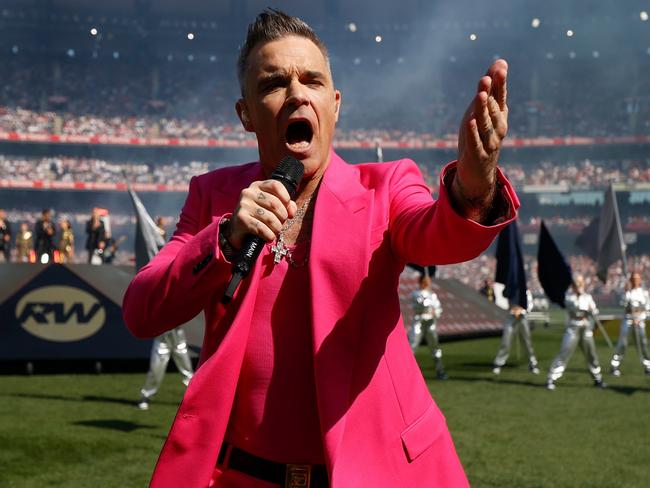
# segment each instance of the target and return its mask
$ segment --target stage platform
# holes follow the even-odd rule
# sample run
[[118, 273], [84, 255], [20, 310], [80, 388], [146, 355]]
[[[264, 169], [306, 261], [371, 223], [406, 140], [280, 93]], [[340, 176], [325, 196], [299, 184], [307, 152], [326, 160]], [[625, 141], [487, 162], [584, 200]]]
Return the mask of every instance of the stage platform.
[[[0, 265], [0, 361], [70, 360], [115, 360], [148, 359], [152, 340], [135, 339], [126, 328], [122, 319], [121, 306], [123, 295], [134, 274], [134, 268], [108, 265], [98, 266], [82, 264], [21, 264], [5, 263]], [[200, 348], [203, 332], [203, 319], [200, 315], [184, 326], [192, 354], [196, 356]]]
[[[145, 360], [149, 357], [151, 341], [135, 339], [126, 328], [122, 319], [121, 306], [123, 295], [134, 274], [133, 267], [77, 264], [24, 264], [0, 263], [0, 361], [94, 360], [98, 361]], [[455, 280], [435, 280], [433, 286], [443, 305], [444, 312], [439, 322], [439, 332], [442, 340], [454, 340], [486, 335], [499, 334], [507, 318], [507, 313], [491, 303], [474, 290]], [[203, 336], [203, 316], [199, 315], [183, 326], [194, 358], [199, 354]], [[403, 312], [407, 329], [411, 322], [409, 298], [416, 282], [405, 277], [400, 288]]]

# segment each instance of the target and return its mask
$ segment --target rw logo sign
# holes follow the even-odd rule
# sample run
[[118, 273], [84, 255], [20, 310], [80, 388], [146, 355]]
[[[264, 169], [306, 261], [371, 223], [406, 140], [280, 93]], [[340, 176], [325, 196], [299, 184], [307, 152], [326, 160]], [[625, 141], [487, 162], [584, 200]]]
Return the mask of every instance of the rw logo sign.
[[85, 291], [78, 288], [67, 286], [47, 286], [30, 291], [21, 298], [16, 305], [15, 314], [17, 320], [26, 331], [44, 340], [59, 342], [69, 342], [81, 340], [91, 336], [101, 329], [105, 322], [106, 316], [106, 311], [96, 297]]

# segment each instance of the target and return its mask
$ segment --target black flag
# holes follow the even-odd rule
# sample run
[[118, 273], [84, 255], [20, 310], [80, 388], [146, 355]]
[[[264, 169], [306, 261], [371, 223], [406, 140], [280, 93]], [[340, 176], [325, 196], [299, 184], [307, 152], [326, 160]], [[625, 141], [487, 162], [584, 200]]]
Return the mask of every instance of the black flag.
[[128, 191], [132, 201], [136, 215], [137, 220], [135, 244], [135, 252], [136, 270], [138, 270], [148, 263], [159, 250], [165, 245], [165, 241], [157, 226], [147, 211], [144, 205], [129, 184]]
[[504, 288], [503, 295], [508, 299], [511, 306], [517, 305], [527, 310], [528, 301], [526, 292], [527, 286], [520, 237], [516, 221], [513, 222], [502, 229], [499, 234], [496, 253], [497, 263], [495, 281], [504, 284]]
[[596, 262], [598, 258], [598, 231], [600, 223], [600, 217], [595, 217], [576, 239], [574, 244], [583, 251], [588, 256]]
[[566, 261], [553, 239], [543, 221], [542, 220], [540, 230], [538, 253], [538, 276], [540, 283], [549, 299], [564, 308], [565, 304], [564, 301], [566, 292], [572, 281], [572, 274], [570, 266]]
[[620, 259], [623, 263], [623, 270], [627, 275], [627, 266], [625, 254], [625, 246], [619, 212], [613, 185], [610, 185], [605, 194], [604, 202], [599, 219], [595, 218], [576, 240], [576, 245], [586, 252], [597, 263], [597, 274], [601, 281], [605, 282], [607, 277], [607, 271], [610, 265]]

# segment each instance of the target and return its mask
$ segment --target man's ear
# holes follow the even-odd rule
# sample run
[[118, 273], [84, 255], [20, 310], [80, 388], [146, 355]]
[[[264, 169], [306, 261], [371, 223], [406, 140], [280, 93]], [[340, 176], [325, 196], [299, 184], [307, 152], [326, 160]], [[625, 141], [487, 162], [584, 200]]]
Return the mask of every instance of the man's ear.
[[239, 118], [244, 128], [248, 132], [254, 132], [254, 128], [247, 109], [246, 107], [246, 103], [244, 99], [240, 99], [235, 103], [235, 108]]
[[338, 122], [341, 100], [341, 94], [339, 90], [335, 90], [335, 121]]

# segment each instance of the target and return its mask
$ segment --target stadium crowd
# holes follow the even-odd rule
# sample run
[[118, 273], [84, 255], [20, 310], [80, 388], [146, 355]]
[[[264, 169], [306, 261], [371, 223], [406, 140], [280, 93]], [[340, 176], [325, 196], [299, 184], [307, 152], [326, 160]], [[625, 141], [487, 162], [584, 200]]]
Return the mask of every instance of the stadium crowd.
[[[132, 161], [109, 161], [101, 159], [64, 156], [34, 157], [19, 157], [7, 155], [0, 155], [0, 179], [15, 180], [30, 180], [96, 182], [116, 183], [123, 182], [125, 173], [131, 182], [165, 184], [187, 184], [192, 176], [215, 169], [220, 164], [199, 161], [163, 163]], [[561, 185], [566, 188], [586, 190], [601, 189], [612, 183], [635, 185], [641, 183], [650, 183], [650, 159], [621, 160], [583, 161], [565, 163], [561, 162], [545, 161], [523, 165], [504, 162], [504, 168], [515, 187], [520, 189], [528, 185], [545, 186]], [[427, 182], [435, 192], [437, 188], [440, 165], [436, 163], [420, 163], [421, 170]]]
[[[237, 86], [229, 72], [207, 69], [195, 63], [179, 69], [172, 64], [95, 63], [26, 59], [19, 56], [3, 60], [0, 70], [4, 86], [0, 93], [0, 130], [8, 132], [72, 135], [137, 137], [210, 138], [238, 141], [254, 141], [254, 137], [243, 130], [233, 111], [233, 102], [238, 96]], [[650, 131], [650, 104], [645, 98], [630, 96], [635, 91], [621, 88], [604, 90], [597, 79], [585, 86], [579, 80], [553, 77], [537, 81], [550, 83], [552, 88], [543, 100], [531, 95], [526, 78], [534, 75], [524, 74], [519, 85], [511, 90], [511, 107], [520, 107], [510, 114], [510, 137], [603, 136], [646, 134]], [[459, 113], [463, 111], [467, 94], [457, 86], [452, 72], [443, 77], [434, 97], [429, 86], [415, 86], [397, 102], [355, 83], [355, 75], [349, 74], [340, 81], [354, 96], [347, 97], [337, 131], [337, 140], [373, 144], [377, 141], [408, 142], [418, 143], [456, 137]], [[592, 104], [593, 98], [608, 93], [603, 103]]]
[[[618, 184], [635, 185], [642, 183], [650, 183], [650, 159], [615, 159], [595, 160], [585, 159], [577, 161], [556, 161], [548, 160], [528, 164], [512, 163], [508, 161], [503, 161], [502, 166], [509, 179], [517, 189], [522, 189], [526, 186], [537, 186], [560, 187], [573, 190], [589, 190], [606, 188], [610, 183]], [[420, 165], [426, 180], [431, 186], [436, 185], [439, 177], [439, 164], [433, 162]]]
[[554, 161], [545, 161], [535, 165], [505, 164], [508, 177], [515, 186], [532, 185], [561, 185], [573, 189], [592, 189], [603, 188], [612, 183], [622, 183], [630, 185], [650, 182], [650, 159], [640, 160], [636, 159], [610, 160], [602, 160], [594, 161], [588, 159], [578, 162], [572, 162], [560, 164]]
[[88, 182], [119, 183], [125, 181], [125, 176], [131, 183], [150, 183], [170, 185], [187, 185], [191, 177], [206, 172], [217, 167], [206, 162], [193, 161], [180, 163], [176, 162], [169, 164], [159, 164], [136, 162], [113, 162], [95, 158], [81, 158], [61, 156], [55, 156], [39, 158], [15, 157], [0, 155], [0, 179], [15, 180], [32, 180], [75, 182]]

